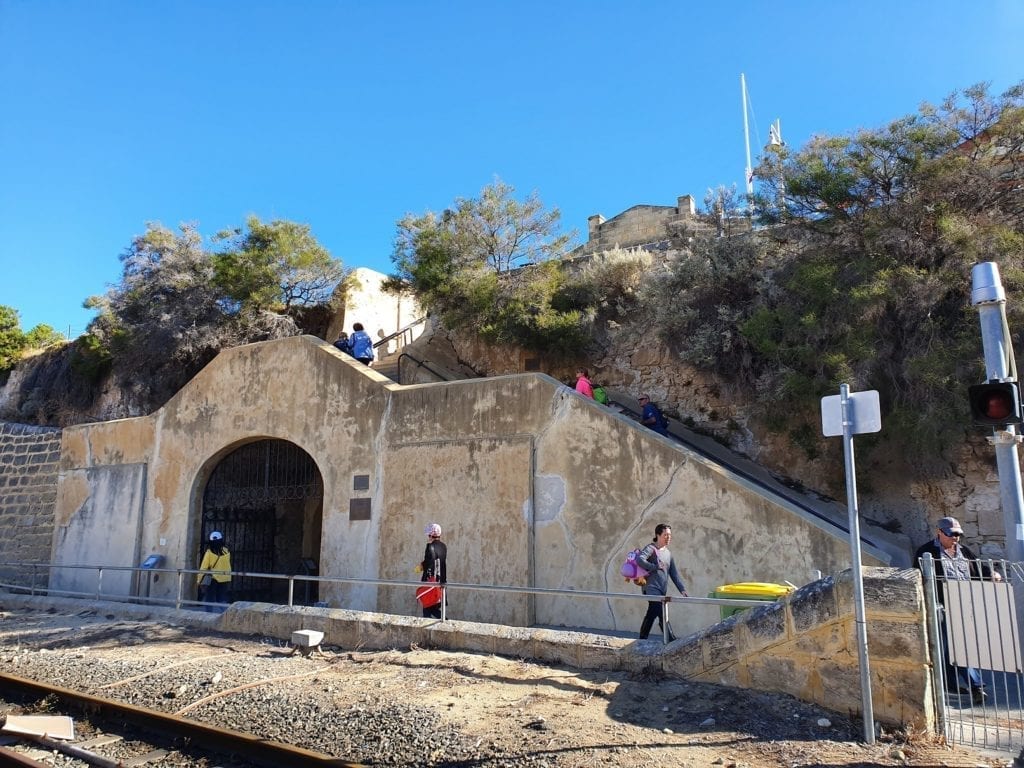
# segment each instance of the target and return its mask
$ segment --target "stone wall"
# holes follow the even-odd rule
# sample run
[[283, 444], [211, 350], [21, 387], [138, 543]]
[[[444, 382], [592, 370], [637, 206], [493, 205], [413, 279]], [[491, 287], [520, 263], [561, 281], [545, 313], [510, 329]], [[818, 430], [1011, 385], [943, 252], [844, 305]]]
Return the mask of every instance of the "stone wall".
[[695, 204], [691, 195], [685, 195], [678, 197], [676, 206], [636, 205], [608, 220], [601, 213], [588, 217], [588, 241], [573, 252], [574, 257], [582, 256], [619, 247], [624, 248], [668, 241], [669, 228], [694, 219], [695, 215]]
[[29, 584], [30, 571], [4, 565], [13, 562], [48, 562], [50, 558], [62, 434], [60, 429], [0, 422], [0, 529], [5, 533], [0, 539], [0, 580], [6, 583]]
[[[862, 710], [859, 658], [856, 636], [853, 582], [850, 570], [803, 587], [780, 602], [740, 614], [681, 641], [681, 651], [660, 653], [663, 670], [673, 675], [765, 691], [782, 692], [839, 711], [859, 714]], [[881, 568], [863, 568], [863, 580], [874, 717], [885, 724], [909, 724], [930, 729], [935, 726], [923, 592], [919, 571]]]

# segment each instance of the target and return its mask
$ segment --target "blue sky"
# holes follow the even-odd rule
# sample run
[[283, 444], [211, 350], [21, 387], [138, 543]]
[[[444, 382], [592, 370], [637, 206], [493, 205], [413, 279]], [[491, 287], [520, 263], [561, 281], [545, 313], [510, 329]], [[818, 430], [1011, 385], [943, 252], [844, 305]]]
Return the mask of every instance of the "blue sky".
[[562, 224], [584, 238], [589, 214], [612, 216], [636, 204], [672, 205], [681, 193], [701, 199], [710, 186], [742, 183], [744, 160], [740, 73], [745, 72], [753, 108], [751, 143], [767, 141], [769, 123], [779, 117], [787, 144], [800, 146], [812, 135], [876, 127], [982, 80], [998, 93], [1024, 77], [1024, 4], [1018, 0], [797, 1], [716, 3], [579, 1], [539, 2], [174, 1], [0, 0], [0, 303], [18, 308], [25, 330], [41, 322], [77, 336], [93, 316], [81, 303], [120, 278], [119, 256], [148, 222], [196, 222], [204, 235], [242, 224], [248, 215], [301, 221], [344, 264], [388, 271], [396, 221], [406, 213], [441, 210], [458, 197], [474, 196], [496, 177], [562, 211]]

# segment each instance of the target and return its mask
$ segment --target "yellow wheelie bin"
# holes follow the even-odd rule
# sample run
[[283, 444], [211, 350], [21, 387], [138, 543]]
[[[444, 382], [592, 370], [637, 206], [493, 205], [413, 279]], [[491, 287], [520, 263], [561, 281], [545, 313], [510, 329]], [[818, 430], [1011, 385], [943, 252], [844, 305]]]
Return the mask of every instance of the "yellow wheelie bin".
[[[711, 598], [728, 599], [757, 600], [767, 602], [773, 602], [793, 592], [796, 587], [786, 584], [745, 582], [723, 585], [718, 587], [707, 596]], [[740, 606], [734, 607], [723, 605], [719, 607], [722, 620], [747, 609], [748, 606]]]

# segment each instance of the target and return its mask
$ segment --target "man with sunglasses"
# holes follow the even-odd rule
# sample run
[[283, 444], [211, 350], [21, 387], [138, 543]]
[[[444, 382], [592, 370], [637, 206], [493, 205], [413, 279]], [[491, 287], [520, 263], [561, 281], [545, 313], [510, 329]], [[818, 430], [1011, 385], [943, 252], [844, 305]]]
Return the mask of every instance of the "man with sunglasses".
[[[955, 517], [943, 517], [937, 521], [935, 538], [918, 548], [915, 554], [915, 564], [920, 568], [920, 560], [926, 552], [935, 560], [937, 595], [940, 605], [944, 605], [943, 581], [968, 581], [972, 579], [990, 578], [995, 581], [1002, 581], [1001, 574], [990, 569], [988, 565], [979, 561], [975, 554], [962, 543], [963, 529]], [[965, 667], [965, 671], [969, 682], [972, 699], [975, 704], [983, 704], [987, 696], [980, 673], [975, 668]], [[946, 668], [947, 688], [952, 692], [968, 692], [961, 684], [958, 674], [958, 669], [947, 661]], [[946, 645], [944, 625], [940, 633], [944, 650]]]

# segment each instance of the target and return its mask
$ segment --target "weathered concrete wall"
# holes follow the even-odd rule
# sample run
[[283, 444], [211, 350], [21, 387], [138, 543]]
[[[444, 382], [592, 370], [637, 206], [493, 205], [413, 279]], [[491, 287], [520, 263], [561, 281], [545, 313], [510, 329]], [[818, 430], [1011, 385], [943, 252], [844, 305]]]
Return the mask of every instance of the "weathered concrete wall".
[[[0, 563], [25, 562], [46, 562], [50, 558], [54, 517], [54, 504], [57, 494], [61, 438], [61, 430], [57, 429], [0, 422], [0, 529], [5, 533], [0, 539]], [[30, 573], [17, 568], [0, 566], [0, 580], [20, 584], [29, 584]]]
[[[809, 566], [831, 573], [848, 565], [848, 543], [816, 522], [759, 497], [718, 466], [585, 399], [541, 373], [402, 387], [345, 357], [317, 338], [298, 337], [225, 350], [156, 414], [148, 417], [66, 429], [53, 558], [65, 563], [72, 559], [71, 541], [89, 537], [88, 527], [106, 524], [95, 516], [99, 495], [122, 498], [119, 529], [129, 538], [135, 509], [140, 519], [136, 542], [117, 541], [137, 562], [150, 553], [164, 554], [169, 568], [191, 568], [198, 564], [201, 503], [205, 482], [221, 458], [244, 442], [267, 438], [287, 440], [304, 449], [318, 466], [324, 486], [320, 573], [325, 576], [411, 581], [425, 545], [423, 527], [431, 521], [442, 524], [449, 549], [449, 580], [457, 583], [637, 593], [617, 573], [625, 552], [650, 540], [655, 524], [668, 521], [677, 532], [673, 550], [691, 594], [701, 595], [728, 581], [805, 581]], [[453, 589], [451, 616], [473, 620], [634, 630], [643, 612], [641, 600], [527, 598], [506, 593], [471, 594]], [[320, 594], [334, 606], [417, 613], [411, 590], [392, 586], [332, 585]], [[676, 632], [695, 630], [715, 620], [713, 608], [692, 610], [676, 621]], [[174, 597], [174, 585], [165, 579], [152, 584], [153, 596]], [[129, 468], [145, 465], [142, 504], [131, 501], [140, 473]], [[369, 500], [369, 516], [353, 513], [352, 499]], [[883, 554], [868, 548], [865, 562], [878, 565]], [[358, 474], [369, 477], [368, 490], [354, 490]]]

